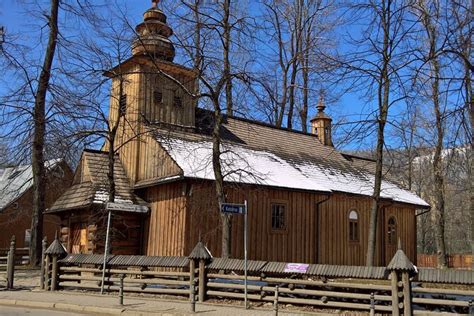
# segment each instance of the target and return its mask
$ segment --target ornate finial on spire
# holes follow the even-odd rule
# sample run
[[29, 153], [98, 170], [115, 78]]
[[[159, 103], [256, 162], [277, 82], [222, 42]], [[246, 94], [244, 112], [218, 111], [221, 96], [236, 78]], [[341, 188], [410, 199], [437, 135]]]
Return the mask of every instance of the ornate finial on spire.
[[317, 107], [318, 111], [318, 112], [322, 112], [324, 111], [326, 107], [324, 103], [324, 90], [322, 89], [321, 88], [320, 93]]
[[401, 240], [402, 239], [398, 238], [398, 250], [401, 250], [402, 248], [401, 244]]
[[144, 21], [136, 26], [136, 31], [138, 35], [132, 45], [132, 55], [147, 55], [153, 58], [161, 59], [172, 62], [175, 55], [175, 50], [173, 45], [169, 38], [173, 33], [172, 29], [167, 24], [167, 19], [165, 14], [160, 10], [157, 7], [159, 0], [152, 0], [152, 7], [144, 13]]

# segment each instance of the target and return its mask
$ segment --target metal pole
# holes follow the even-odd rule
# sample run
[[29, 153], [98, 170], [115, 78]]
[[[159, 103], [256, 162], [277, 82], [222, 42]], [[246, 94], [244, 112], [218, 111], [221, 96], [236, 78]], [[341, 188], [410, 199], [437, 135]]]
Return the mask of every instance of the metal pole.
[[244, 273], [244, 277], [245, 305], [245, 309], [248, 309], [248, 291], [247, 286], [248, 288], [247, 271], [248, 268], [247, 263], [247, 235], [248, 231], [247, 224], [248, 209], [247, 204], [247, 200], [245, 200], [244, 205], [245, 205], [244, 224]]
[[101, 287], [101, 294], [103, 294], [104, 290], [105, 276], [106, 266], [107, 256], [109, 249], [109, 237], [111, 221], [111, 217], [112, 215], [110, 209], [108, 212], [107, 228], [106, 233], [106, 237], [104, 253], [103, 264], [102, 278]]

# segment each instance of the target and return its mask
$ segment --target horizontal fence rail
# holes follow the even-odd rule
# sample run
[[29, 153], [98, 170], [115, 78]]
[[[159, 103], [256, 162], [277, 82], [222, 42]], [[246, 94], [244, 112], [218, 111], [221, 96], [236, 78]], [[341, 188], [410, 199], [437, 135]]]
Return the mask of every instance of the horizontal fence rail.
[[[14, 257], [15, 261], [15, 265], [19, 266], [24, 265], [29, 265], [29, 248], [15, 248], [15, 255]], [[6, 270], [9, 248], [0, 248], [0, 271], [2, 270]]]

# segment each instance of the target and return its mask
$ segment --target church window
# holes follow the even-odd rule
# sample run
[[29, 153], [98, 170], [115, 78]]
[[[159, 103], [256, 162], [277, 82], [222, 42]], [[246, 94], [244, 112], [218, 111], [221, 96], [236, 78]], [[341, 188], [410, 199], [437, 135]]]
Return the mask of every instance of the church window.
[[119, 102], [119, 106], [120, 116], [124, 115], [126, 113], [127, 107], [127, 96], [128, 95], [124, 94], [120, 96]]
[[272, 230], [285, 230], [286, 228], [286, 205], [281, 203], [272, 203], [271, 206], [271, 212]]
[[157, 104], [161, 104], [163, 100], [163, 95], [161, 91], [157, 90], [155, 90], [154, 93], [154, 103]]
[[358, 223], [359, 225], [358, 219], [358, 215], [357, 211], [353, 210], [352, 209], [349, 213], [349, 241], [354, 242], [358, 242], [359, 240], [359, 230]]
[[387, 241], [389, 245], [396, 245], [397, 241], [397, 227], [395, 218], [392, 216], [388, 219], [387, 228]]

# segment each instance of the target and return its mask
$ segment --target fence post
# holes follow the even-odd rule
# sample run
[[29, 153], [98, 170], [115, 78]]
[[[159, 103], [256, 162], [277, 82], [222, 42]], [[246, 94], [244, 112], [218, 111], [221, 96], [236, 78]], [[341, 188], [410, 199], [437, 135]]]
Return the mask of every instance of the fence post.
[[50, 288], [51, 291], [57, 291], [59, 283], [59, 278], [60, 270], [58, 260], [61, 259], [67, 255], [67, 252], [63, 245], [60, 243], [56, 233], [55, 240], [51, 244], [45, 251], [45, 255], [47, 255], [47, 271], [49, 268], [49, 264], [52, 260], [51, 276], [51, 280], [50, 278], [51, 283]]
[[205, 300], [207, 277], [206, 264], [212, 260], [212, 255], [204, 244], [200, 240], [194, 248], [191, 253], [188, 257], [189, 260], [195, 260], [194, 266], [198, 260], [199, 264], [199, 280], [198, 289], [199, 301], [202, 302]]
[[403, 271], [402, 274], [403, 292], [404, 304], [404, 315], [412, 315], [412, 294], [411, 287], [410, 276], [408, 271]]
[[58, 282], [59, 278], [58, 257], [57, 255], [56, 255], [52, 255], [52, 274], [51, 287], [51, 291], [56, 291], [57, 289]]
[[[412, 315], [412, 294], [410, 277], [416, 275], [417, 269], [405, 254], [401, 248], [401, 243], [399, 239], [398, 244], [398, 249], [394, 256], [387, 267], [387, 269], [390, 273], [392, 280], [391, 279], [392, 289], [392, 315], [400, 315], [400, 310], [403, 310], [403, 315]], [[399, 303], [398, 301], [399, 293], [403, 298], [403, 303]], [[399, 287], [403, 287], [402, 292], [399, 292]]]
[[279, 287], [277, 286], [275, 287], [274, 296], [274, 303], [273, 301], [274, 315], [277, 316], [278, 316], [278, 305], [279, 291]]
[[123, 305], [124, 299], [124, 282], [125, 274], [121, 274], [120, 276], [120, 280], [119, 297], [119, 305]]
[[47, 247], [47, 237], [45, 236], [42, 241], [42, 251], [41, 268], [40, 283], [40, 287], [43, 291], [45, 288], [45, 260], [46, 254], [45, 254]]
[[398, 287], [398, 276], [396, 271], [391, 271], [390, 276], [391, 274], [391, 283], [392, 303], [392, 315], [397, 316], [399, 315], [399, 306]]
[[16, 239], [14, 234], [11, 239], [10, 248], [7, 257], [7, 289], [13, 289], [14, 284], [14, 280], [15, 260], [15, 253]]
[[196, 303], [195, 298], [195, 285], [194, 278], [190, 285], [190, 294], [191, 308], [191, 312], [195, 313], [195, 307]]
[[190, 294], [191, 310], [194, 314], [195, 310], [195, 263], [194, 259], [190, 259], [189, 262], [189, 271], [190, 275], [189, 276], [190, 282], [189, 287], [190, 285]]
[[199, 262], [199, 301], [204, 303], [206, 296], [207, 278], [205, 265], [206, 267], [206, 261], [202, 258]]
[[49, 291], [51, 288], [51, 280], [50, 276], [51, 270], [50, 271], [51, 260], [50, 256], [46, 254], [45, 269], [45, 290]]

